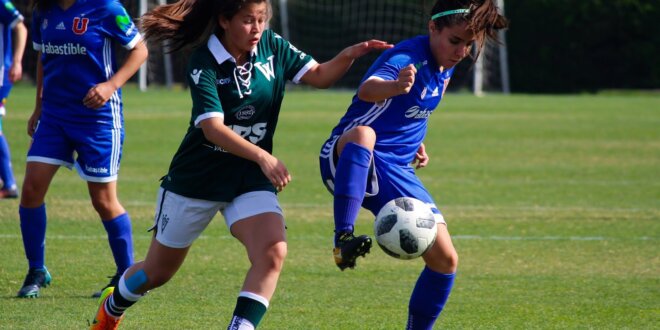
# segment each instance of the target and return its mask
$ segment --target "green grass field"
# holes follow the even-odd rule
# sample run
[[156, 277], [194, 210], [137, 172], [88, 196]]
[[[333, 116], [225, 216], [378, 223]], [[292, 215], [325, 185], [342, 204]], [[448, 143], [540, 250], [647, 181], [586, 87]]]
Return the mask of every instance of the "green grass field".
[[[436, 328], [467, 329], [660, 329], [660, 94], [552, 96], [490, 96], [483, 98], [450, 93], [432, 117], [426, 144], [431, 160], [428, 167], [418, 172], [446, 217], [460, 258], [458, 280]], [[260, 329], [404, 329], [409, 294], [423, 265], [421, 260], [401, 261], [388, 257], [378, 247], [352, 271], [340, 272], [331, 260], [332, 202], [318, 175], [318, 150], [350, 101], [350, 93], [294, 91], [287, 93], [276, 137], [275, 155], [285, 162], [294, 180], [280, 196], [288, 224], [289, 253], [279, 286]], [[0, 200], [0, 329], [82, 329], [93, 316], [97, 302], [88, 296], [104, 285], [115, 269], [102, 226], [90, 204], [85, 185], [76, 173], [63, 169], [57, 174], [48, 194], [47, 264], [53, 276], [53, 285], [43, 290], [41, 299], [32, 300], [14, 299], [26, 270], [16, 200]], [[242, 246], [230, 236], [219, 216], [195, 243], [185, 265], [169, 284], [150, 293], [129, 311], [123, 323], [123, 329], [225, 329], [248, 265]], [[188, 124], [190, 103], [187, 92], [155, 90], [143, 94], [129, 88], [125, 93], [126, 140], [119, 183], [120, 199], [132, 215], [136, 258], [141, 260], [146, 252], [158, 184]], [[14, 89], [3, 126], [11, 145], [17, 179], [22, 183], [28, 139], [24, 125], [33, 107], [34, 89], [23, 85]], [[357, 232], [371, 234], [373, 217], [364, 211], [358, 221]]]

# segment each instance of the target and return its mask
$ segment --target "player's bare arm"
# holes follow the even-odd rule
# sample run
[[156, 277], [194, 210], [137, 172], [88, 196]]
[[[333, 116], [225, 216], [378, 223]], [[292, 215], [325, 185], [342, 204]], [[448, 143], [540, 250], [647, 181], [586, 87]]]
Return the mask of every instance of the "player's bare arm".
[[200, 122], [200, 126], [204, 133], [206, 139], [230, 153], [235, 155], [252, 161], [258, 164], [262, 171], [275, 187], [280, 191], [290, 182], [292, 178], [283, 162], [255, 144], [250, 143], [224, 124], [222, 119], [217, 117], [211, 117]]
[[356, 59], [374, 50], [386, 50], [394, 46], [384, 41], [376, 40], [370, 40], [362, 42], [346, 48], [339, 53], [332, 59], [326, 62], [317, 65], [313, 67], [303, 76], [301, 80], [306, 83], [317, 88], [328, 88], [343, 76]]
[[411, 64], [400, 70], [397, 80], [386, 80], [376, 77], [372, 77], [366, 80], [360, 87], [357, 94], [359, 99], [368, 102], [379, 102], [395, 96], [409, 93], [415, 81], [416, 68]]
[[130, 50], [126, 60], [119, 70], [107, 81], [96, 85], [91, 88], [83, 100], [84, 105], [92, 109], [97, 109], [103, 106], [110, 98], [115, 91], [120, 88], [136, 73], [140, 66], [144, 63], [148, 56], [148, 51], [144, 42], [140, 42], [131, 50]]
[[13, 83], [19, 81], [22, 77], [22, 60], [26, 43], [28, 33], [26, 28], [23, 22], [18, 22], [12, 31], [13, 36], [12, 40], [13, 44], [13, 60], [12, 65], [9, 70], [9, 80]]

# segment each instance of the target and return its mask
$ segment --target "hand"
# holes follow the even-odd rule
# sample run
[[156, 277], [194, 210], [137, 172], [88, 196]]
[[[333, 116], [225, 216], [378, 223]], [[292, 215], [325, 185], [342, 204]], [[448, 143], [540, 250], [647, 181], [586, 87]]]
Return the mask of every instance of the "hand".
[[405, 67], [400, 70], [399, 75], [397, 79], [397, 87], [401, 94], [405, 94], [409, 93], [415, 81], [415, 75], [417, 71], [413, 64], [409, 64], [409, 65]]
[[41, 109], [35, 109], [32, 114], [28, 120], [27, 125], [27, 133], [31, 138], [36, 130], [41, 113]]
[[259, 163], [260, 167], [262, 171], [275, 187], [279, 193], [283, 189], [292, 179], [286, 167], [280, 160], [269, 154]]
[[352, 59], [356, 59], [374, 50], [381, 50], [388, 49], [393, 47], [393, 45], [388, 43], [384, 41], [376, 40], [368, 40], [370, 41], [365, 41], [346, 48], [341, 52], [344, 52], [346, 56]]
[[429, 157], [425, 150], [425, 147], [423, 143], [422, 143], [419, 148], [412, 163], [414, 166], [416, 162], [416, 164], [415, 168], [418, 169], [422, 168], [427, 166], [429, 161]]
[[9, 71], [9, 82], [14, 83], [22, 79], [22, 64], [20, 63], [13, 63]]
[[97, 109], [101, 107], [109, 100], [112, 95], [118, 88], [108, 81], [98, 84], [94, 86], [89, 90], [87, 94], [83, 100], [83, 104], [87, 107], [93, 109]]

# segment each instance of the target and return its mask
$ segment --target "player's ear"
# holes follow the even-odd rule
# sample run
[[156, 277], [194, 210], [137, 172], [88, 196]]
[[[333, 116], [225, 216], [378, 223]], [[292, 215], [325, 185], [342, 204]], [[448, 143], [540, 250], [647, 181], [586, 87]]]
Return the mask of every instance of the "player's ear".
[[436, 31], [436, 26], [433, 20], [429, 20], [428, 27], [429, 31], [429, 35], [430, 34]]

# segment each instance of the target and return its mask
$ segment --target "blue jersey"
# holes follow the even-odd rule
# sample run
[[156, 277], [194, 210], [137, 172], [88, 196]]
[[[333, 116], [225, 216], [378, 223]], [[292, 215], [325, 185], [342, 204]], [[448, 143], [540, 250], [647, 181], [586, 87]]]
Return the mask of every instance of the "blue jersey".
[[141, 39], [139, 32], [124, 8], [118, 0], [77, 0], [72, 6], [64, 10], [56, 4], [42, 11], [35, 11], [33, 16], [32, 33], [34, 50], [41, 52], [43, 71], [42, 117], [86, 124], [109, 125], [115, 128], [122, 127], [123, 122], [122, 111], [121, 90], [117, 90], [103, 107], [96, 109], [84, 107], [83, 100], [90, 88], [111, 78], [117, 69], [113, 47], [114, 41], [131, 50]]
[[3, 78], [6, 72], [11, 66], [13, 61], [12, 38], [12, 30], [19, 22], [23, 21], [23, 17], [9, 0], [0, 0], [2, 4], [0, 11], [0, 53], [2, 56], [2, 63], [0, 63], [0, 86], [3, 86]]
[[413, 161], [416, 153], [426, 134], [428, 118], [440, 102], [454, 69], [441, 71], [432, 54], [430, 49], [428, 36], [419, 36], [404, 41], [383, 53], [373, 64], [363, 78], [362, 82], [372, 77], [376, 77], [385, 80], [396, 80], [401, 69], [412, 63], [417, 69], [414, 84], [408, 94], [399, 95], [377, 103], [366, 102], [361, 100], [355, 95], [346, 113], [332, 132], [332, 136], [337, 136], [357, 126], [369, 126], [376, 132], [377, 138], [375, 148], [388, 163], [406, 165]]

